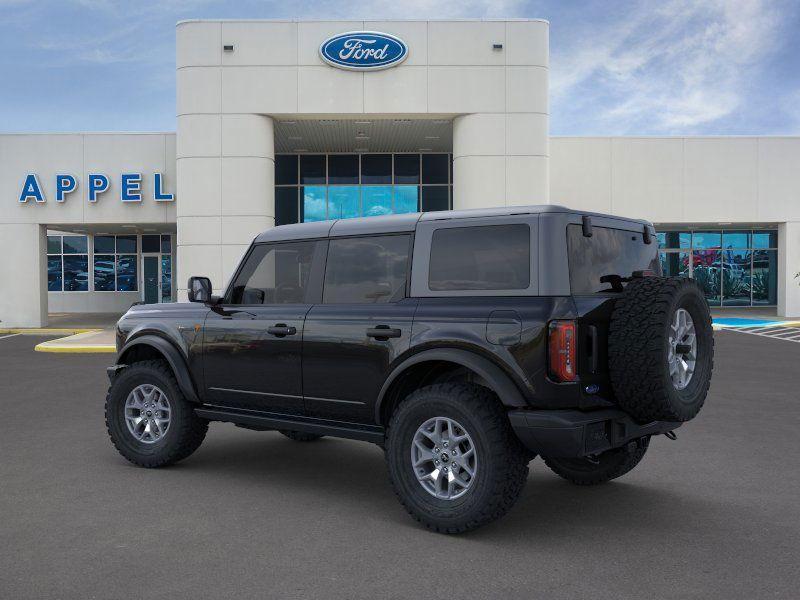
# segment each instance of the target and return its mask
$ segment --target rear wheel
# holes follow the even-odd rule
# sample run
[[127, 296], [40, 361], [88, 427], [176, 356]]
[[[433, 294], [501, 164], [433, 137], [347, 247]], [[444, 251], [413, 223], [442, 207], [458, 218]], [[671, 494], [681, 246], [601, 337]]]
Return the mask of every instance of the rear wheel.
[[108, 433], [112, 442], [121, 455], [134, 464], [150, 468], [170, 465], [189, 456], [200, 446], [207, 432], [209, 422], [196, 416], [193, 405], [184, 397], [169, 366], [161, 360], [151, 360], [132, 364], [117, 375], [108, 391], [105, 406], [105, 417]]
[[388, 428], [386, 454], [391, 482], [400, 501], [413, 518], [434, 531], [445, 533], [460, 533], [477, 528], [504, 515], [517, 500], [527, 479], [529, 457], [513, 433], [504, 410], [495, 394], [483, 387], [458, 383], [430, 385], [411, 394], [393, 414]]
[[289, 430], [279, 430], [281, 434], [292, 440], [297, 441], [303, 442], [314, 441], [324, 437], [323, 435], [307, 433], [297, 431]]
[[604, 483], [622, 476], [630, 471], [639, 464], [647, 450], [650, 440], [649, 436], [631, 442], [624, 447], [612, 449], [595, 456], [579, 458], [544, 458], [545, 463], [554, 473], [575, 484], [588, 486]]

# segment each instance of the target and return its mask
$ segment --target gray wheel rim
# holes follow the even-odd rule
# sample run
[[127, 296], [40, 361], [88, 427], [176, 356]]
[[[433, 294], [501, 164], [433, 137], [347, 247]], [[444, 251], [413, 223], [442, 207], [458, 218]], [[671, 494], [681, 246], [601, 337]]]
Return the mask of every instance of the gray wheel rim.
[[466, 494], [474, 482], [478, 467], [478, 459], [475, 446], [471, 437], [465, 428], [459, 422], [447, 417], [434, 417], [424, 422], [415, 432], [411, 447], [411, 465], [417, 480], [425, 491], [437, 498], [447, 500], [454, 500]]
[[128, 396], [125, 403], [125, 420], [129, 432], [137, 441], [147, 444], [156, 443], [164, 437], [168, 431], [171, 419], [171, 407], [167, 395], [157, 386], [150, 384], [142, 384], [133, 389]]
[[676, 311], [670, 327], [669, 337], [668, 358], [670, 377], [676, 390], [685, 389], [691, 381], [695, 369], [697, 353], [697, 341], [694, 323], [688, 311], [681, 308]]

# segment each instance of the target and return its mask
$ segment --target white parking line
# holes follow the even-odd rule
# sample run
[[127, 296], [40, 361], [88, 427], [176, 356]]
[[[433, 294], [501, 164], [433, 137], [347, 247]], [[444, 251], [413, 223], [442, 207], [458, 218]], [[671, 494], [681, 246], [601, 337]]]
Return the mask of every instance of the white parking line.
[[766, 327], [759, 327], [745, 328], [732, 327], [728, 328], [723, 328], [724, 330], [770, 338], [774, 339], [800, 343], [800, 328]]
[[22, 334], [18, 333], [14, 333], [16, 334], [12, 334], [1, 336], [0, 335], [0, 340], [13, 337], [20, 335]]

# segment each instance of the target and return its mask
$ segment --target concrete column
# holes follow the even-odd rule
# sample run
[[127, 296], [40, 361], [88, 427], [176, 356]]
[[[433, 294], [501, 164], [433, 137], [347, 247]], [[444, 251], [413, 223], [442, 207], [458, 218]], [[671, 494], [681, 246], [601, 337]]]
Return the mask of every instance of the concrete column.
[[548, 115], [541, 113], [477, 113], [455, 117], [453, 131], [453, 151], [454, 209], [549, 203]]
[[186, 300], [186, 285], [190, 275], [210, 276], [215, 292], [222, 292], [244, 252], [257, 234], [274, 225], [274, 130], [272, 117], [252, 114], [227, 115], [183, 115], [178, 118], [177, 171], [179, 196], [177, 200], [177, 267], [178, 301]]
[[46, 232], [45, 227], [37, 224], [0, 224], [0, 238], [9, 251], [6, 260], [0, 261], [0, 281], [4, 283], [3, 292], [0, 296], [0, 328], [17, 327], [42, 327], [47, 325], [47, 283]]
[[795, 279], [795, 274], [800, 272], [800, 222], [787, 222], [779, 225], [778, 234], [778, 293], [777, 306], [778, 316], [796, 318], [800, 317], [800, 278]]

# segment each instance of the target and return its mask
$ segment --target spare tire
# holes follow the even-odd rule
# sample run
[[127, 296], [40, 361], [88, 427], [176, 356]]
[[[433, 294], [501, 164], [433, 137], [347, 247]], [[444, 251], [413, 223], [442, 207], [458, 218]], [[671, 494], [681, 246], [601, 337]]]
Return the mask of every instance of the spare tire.
[[615, 303], [610, 322], [608, 351], [610, 379], [618, 405], [640, 423], [659, 420], [684, 422], [694, 418], [702, 408], [709, 388], [713, 365], [714, 343], [709, 307], [702, 290], [694, 280], [681, 277], [645, 277], [632, 280]]

